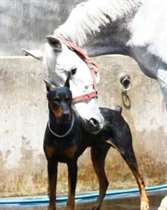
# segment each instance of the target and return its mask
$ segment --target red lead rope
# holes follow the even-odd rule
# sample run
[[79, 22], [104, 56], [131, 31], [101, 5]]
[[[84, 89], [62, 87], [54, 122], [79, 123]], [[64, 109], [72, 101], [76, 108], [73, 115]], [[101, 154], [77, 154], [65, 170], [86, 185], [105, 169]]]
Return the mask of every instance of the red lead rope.
[[98, 72], [96, 63], [88, 56], [84, 50], [79, 47], [74, 43], [68, 40], [61, 36], [57, 37], [56, 35], [57, 40], [58, 39], [69, 48], [75, 52], [88, 66], [90, 70], [93, 81], [93, 87], [94, 91], [91, 92], [80, 96], [78, 96], [74, 98], [73, 99], [75, 103], [82, 101], [88, 101], [93, 98], [97, 97], [97, 91], [96, 82], [97, 72]]

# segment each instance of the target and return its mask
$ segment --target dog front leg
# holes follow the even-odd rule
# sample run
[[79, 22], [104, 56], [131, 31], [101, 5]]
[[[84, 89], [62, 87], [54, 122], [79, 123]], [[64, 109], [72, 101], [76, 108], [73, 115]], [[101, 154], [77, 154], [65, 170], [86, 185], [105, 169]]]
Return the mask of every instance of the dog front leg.
[[48, 210], [56, 210], [56, 193], [57, 177], [57, 167], [58, 163], [54, 161], [48, 160], [48, 186], [49, 190], [48, 188], [49, 192], [49, 203]]
[[67, 206], [70, 210], [74, 210], [75, 208], [75, 194], [77, 179], [77, 173], [78, 169], [77, 165], [77, 161], [71, 161], [73, 162], [69, 162], [68, 165], [68, 197]]

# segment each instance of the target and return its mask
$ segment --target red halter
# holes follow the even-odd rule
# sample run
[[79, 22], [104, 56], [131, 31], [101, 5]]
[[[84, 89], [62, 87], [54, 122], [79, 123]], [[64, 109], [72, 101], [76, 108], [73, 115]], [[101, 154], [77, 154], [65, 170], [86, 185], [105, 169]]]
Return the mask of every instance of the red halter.
[[94, 91], [90, 92], [91, 93], [84, 94], [80, 96], [77, 96], [73, 98], [74, 103], [80, 102], [83, 101], [88, 101], [92, 99], [92, 98], [96, 98], [97, 96], [96, 80], [97, 72], [97, 66], [93, 60], [88, 56], [84, 50], [79, 47], [74, 43], [68, 40], [61, 36], [57, 37], [56, 35], [56, 38], [62, 42], [64, 44], [70, 49], [74, 51], [88, 66], [90, 70], [93, 81], [93, 84], [92, 84]]

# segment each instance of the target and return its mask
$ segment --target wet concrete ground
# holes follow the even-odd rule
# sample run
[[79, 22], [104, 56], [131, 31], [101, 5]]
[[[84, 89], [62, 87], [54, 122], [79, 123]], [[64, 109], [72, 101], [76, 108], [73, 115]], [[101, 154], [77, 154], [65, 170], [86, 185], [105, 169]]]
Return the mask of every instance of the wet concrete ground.
[[[135, 198], [130, 198], [112, 199], [106, 199], [101, 210], [139, 210], [140, 208], [139, 197], [133, 197]], [[157, 210], [163, 197], [166, 195], [167, 195], [167, 191], [162, 191], [157, 194], [157, 193], [150, 195], [149, 194], [150, 204], [150, 210]], [[40, 206], [9, 206], [1, 205], [0, 208], [0, 210], [46, 210], [47, 208], [47, 206], [46, 205]], [[94, 206], [95, 202], [86, 202], [84, 203], [77, 203], [76, 206], [76, 210], [89, 210]], [[57, 210], [66, 210], [65, 205], [58, 205]]]

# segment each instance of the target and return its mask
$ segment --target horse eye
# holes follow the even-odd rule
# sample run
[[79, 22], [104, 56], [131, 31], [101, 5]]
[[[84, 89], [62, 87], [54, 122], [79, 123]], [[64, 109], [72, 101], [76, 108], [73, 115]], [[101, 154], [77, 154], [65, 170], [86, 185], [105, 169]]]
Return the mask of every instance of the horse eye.
[[75, 67], [71, 69], [71, 74], [74, 75], [76, 73], [77, 69], [76, 67]]

